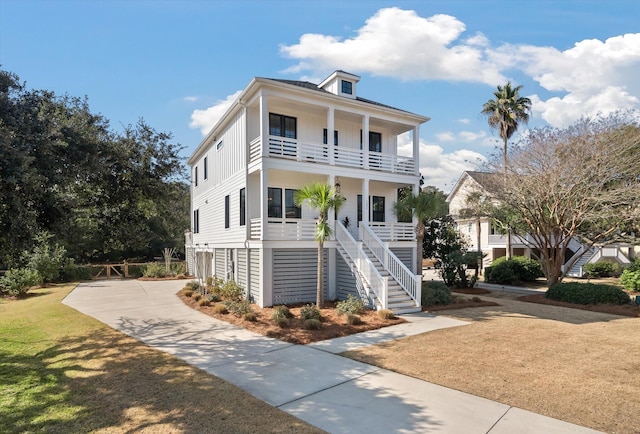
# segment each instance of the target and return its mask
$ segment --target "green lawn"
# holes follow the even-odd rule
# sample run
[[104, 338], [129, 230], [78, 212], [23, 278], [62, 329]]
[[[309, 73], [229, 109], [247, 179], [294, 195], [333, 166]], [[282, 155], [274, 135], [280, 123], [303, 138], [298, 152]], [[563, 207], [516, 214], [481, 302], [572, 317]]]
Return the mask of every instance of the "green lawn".
[[35, 290], [30, 297], [20, 300], [0, 299], [0, 433], [53, 432], [213, 432], [322, 432], [260, 401], [227, 382], [190, 366], [171, 356], [148, 347], [62, 304], [61, 299], [74, 288], [68, 285]]

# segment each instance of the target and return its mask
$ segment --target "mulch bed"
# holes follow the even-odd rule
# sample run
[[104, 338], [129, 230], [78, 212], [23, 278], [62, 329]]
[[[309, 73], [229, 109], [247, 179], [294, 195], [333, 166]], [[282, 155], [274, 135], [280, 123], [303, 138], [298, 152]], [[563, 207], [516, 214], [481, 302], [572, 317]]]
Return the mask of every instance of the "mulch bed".
[[599, 304], [595, 305], [585, 305], [563, 302], [549, 299], [545, 297], [545, 294], [535, 294], [533, 295], [529, 295], [517, 297], [517, 300], [525, 302], [557, 306], [596, 312], [632, 317], [640, 317], [640, 306], [628, 304], [624, 305]]
[[450, 290], [453, 292], [465, 294], [476, 295], [487, 294], [491, 293], [491, 291], [486, 289], [478, 288], [454, 288]]
[[192, 297], [185, 297], [181, 290], [178, 295], [185, 304], [208, 315], [265, 336], [296, 344], [305, 344], [350, 335], [406, 322], [405, 319], [397, 317], [393, 319], [382, 319], [375, 310], [366, 310], [360, 317], [363, 323], [359, 325], [349, 325], [345, 316], [338, 316], [335, 307], [335, 301], [326, 301], [325, 306], [321, 311], [322, 325], [320, 330], [304, 330], [303, 322], [299, 317], [301, 308], [305, 304], [288, 305], [289, 310], [295, 316], [289, 320], [289, 325], [285, 327], [278, 326], [272, 321], [273, 308], [268, 307], [264, 308], [252, 304], [253, 310], [257, 317], [257, 321], [248, 321], [230, 314], [218, 314], [213, 312], [213, 304], [209, 306], [201, 306]]

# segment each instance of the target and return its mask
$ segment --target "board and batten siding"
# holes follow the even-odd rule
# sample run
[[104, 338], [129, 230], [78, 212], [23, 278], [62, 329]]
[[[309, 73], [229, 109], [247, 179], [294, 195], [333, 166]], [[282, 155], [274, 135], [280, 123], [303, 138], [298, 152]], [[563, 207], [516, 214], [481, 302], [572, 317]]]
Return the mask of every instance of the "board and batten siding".
[[251, 301], [259, 300], [262, 288], [260, 268], [260, 249], [248, 249], [249, 277], [249, 292], [252, 299]]
[[[273, 249], [273, 305], [304, 302], [312, 303], [316, 301], [317, 279], [317, 249]], [[325, 266], [324, 280], [325, 298], [328, 298], [328, 275], [327, 271], [328, 267]], [[327, 249], [324, 250], [324, 257], [325, 265], [327, 262]]]

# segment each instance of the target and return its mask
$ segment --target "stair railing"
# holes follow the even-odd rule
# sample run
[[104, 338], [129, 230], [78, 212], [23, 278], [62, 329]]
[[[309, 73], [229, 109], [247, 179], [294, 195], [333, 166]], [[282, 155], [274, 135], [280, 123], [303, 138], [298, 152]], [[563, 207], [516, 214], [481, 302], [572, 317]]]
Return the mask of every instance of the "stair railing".
[[421, 276], [417, 276], [386, 246], [367, 224], [360, 222], [360, 235], [364, 244], [373, 254], [389, 273], [412, 299], [416, 306], [421, 306]]
[[335, 237], [347, 257], [347, 262], [353, 264], [352, 270], [357, 280], [360, 279], [367, 293], [372, 291], [380, 302], [382, 309], [388, 309], [388, 277], [385, 277], [380, 274], [373, 263], [366, 254], [362, 247], [362, 243], [355, 240], [341, 222], [336, 222], [335, 229]]

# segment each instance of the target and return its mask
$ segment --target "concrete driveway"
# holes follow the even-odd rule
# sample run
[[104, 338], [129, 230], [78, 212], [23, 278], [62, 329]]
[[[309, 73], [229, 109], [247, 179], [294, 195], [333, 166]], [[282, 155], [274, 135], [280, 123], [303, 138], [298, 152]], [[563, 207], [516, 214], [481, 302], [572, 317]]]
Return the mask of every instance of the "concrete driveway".
[[463, 321], [426, 314], [407, 315], [408, 323], [379, 330], [304, 346], [291, 344], [265, 337], [207, 316], [184, 305], [175, 294], [184, 285], [185, 281], [157, 281], [112, 280], [82, 283], [64, 299], [63, 303], [151, 346], [176, 356], [195, 366], [236, 385], [257, 397], [311, 424], [333, 433], [424, 433], [428, 432], [473, 434], [478, 433], [506, 434], [517, 433], [597, 433], [592, 430], [447, 388], [342, 357], [336, 354], [345, 350], [446, 327], [465, 326]]

